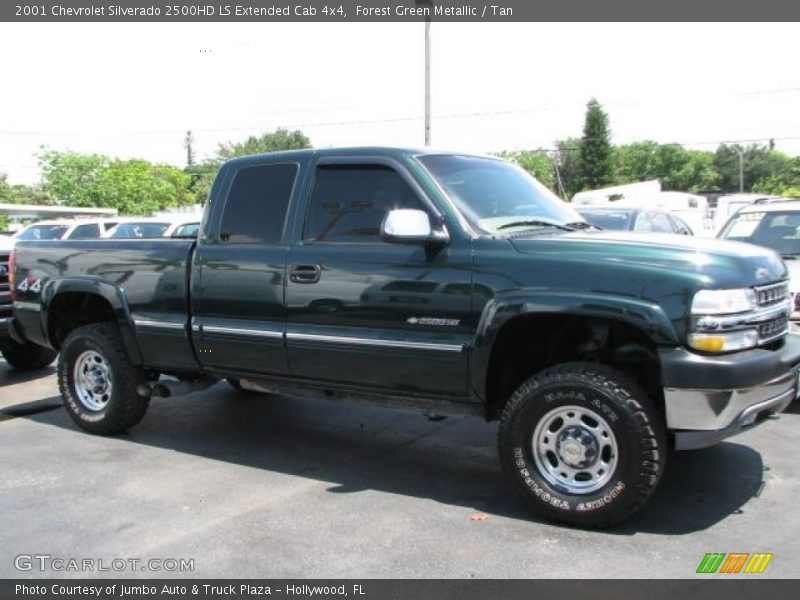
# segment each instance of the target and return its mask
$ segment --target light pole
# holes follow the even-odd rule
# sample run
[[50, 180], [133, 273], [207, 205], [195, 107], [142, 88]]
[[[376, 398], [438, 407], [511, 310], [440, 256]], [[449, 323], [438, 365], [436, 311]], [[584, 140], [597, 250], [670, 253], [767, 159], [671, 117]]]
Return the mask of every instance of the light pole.
[[739, 189], [740, 193], [744, 193], [744, 173], [743, 169], [744, 153], [741, 147], [737, 145], [735, 148], [738, 154], [739, 158]]
[[415, 0], [415, 5], [419, 7], [424, 7], [429, 9], [424, 23], [425, 29], [424, 37], [425, 51], [425, 58], [424, 75], [425, 79], [424, 90], [424, 143], [426, 147], [431, 145], [431, 68], [430, 27], [431, 25], [430, 12], [432, 8], [432, 0]]

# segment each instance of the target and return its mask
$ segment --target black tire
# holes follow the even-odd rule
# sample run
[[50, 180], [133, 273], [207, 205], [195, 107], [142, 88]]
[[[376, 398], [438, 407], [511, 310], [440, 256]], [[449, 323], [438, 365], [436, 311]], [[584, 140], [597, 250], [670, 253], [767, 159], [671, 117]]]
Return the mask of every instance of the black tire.
[[18, 371], [30, 371], [44, 368], [50, 365], [55, 359], [58, 353], [54, 350], [33, 344], [20, 344], [11, 339], [5, 339], [0, 344], [0, 351], [8, 364]]
[[[83, 429], [91, 433], [109, 435], [120, 433], [138, 423], [143, 417], [149, 405], [149, 399], [139, 396], [136, 391], [137, 385], [147, 381], [147, 371], [130, 364], [120, 333], [116, 325], [109, 323], [98, 323], [80, 327], [71, 332], [62, 345], [58, 368], [58, 382], [65, 408], [72, 419]], [[78, 395], [74, 378], [75, 366], [81, 356], [90, 351], [101, 356], [113, 382], [104, 407], [92, 409]]]
[[[550, 368], [530, 378], [514, 393], [503, 410], [499, 432], [499, 450], [501, 462], [507, 478], [538, 517], [585, 527], [606, 527], [621, 522], [635, 513], [654, 491], [663, 472], [667, 451], [666, 435], [662, 419], [651, 400], [634, 381], [618, 370], [598, 364], [575, 362]], [[585, 467], [586, 473], [560, 473], [568, 479], [559, 479], [559, 470], [572, 459], [579, 461], [571, 464], [577, 472]], [[539, 466], [534, 455], [534, 435], [539, 442]], [[547, 452], [545, 441], [558, 448]], [[586, 484], [586, 491], [573, 489]], [[574, 444], [575, 435], [584, 443]], [[606, 471], [602, 470], [605, 464], [613, 465]], [[565, 415], [559, 425], [559, 414]], [[588, 489], [592, 485], [602, 486], [595, 489]]]

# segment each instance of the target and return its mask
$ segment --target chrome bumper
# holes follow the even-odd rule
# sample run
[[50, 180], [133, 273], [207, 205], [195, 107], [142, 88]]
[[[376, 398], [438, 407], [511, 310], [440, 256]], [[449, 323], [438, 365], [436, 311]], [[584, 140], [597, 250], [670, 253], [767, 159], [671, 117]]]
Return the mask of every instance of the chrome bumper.
[[780, 376], [760, 385], [734, 390], [678, 389], [664, 388], [667, 427], [675, 433], [676, 449], [694, 449], [712, 445], [753, 425], [767, 417], [784, 409], [798, 396], [798, 370], [793, 368]]

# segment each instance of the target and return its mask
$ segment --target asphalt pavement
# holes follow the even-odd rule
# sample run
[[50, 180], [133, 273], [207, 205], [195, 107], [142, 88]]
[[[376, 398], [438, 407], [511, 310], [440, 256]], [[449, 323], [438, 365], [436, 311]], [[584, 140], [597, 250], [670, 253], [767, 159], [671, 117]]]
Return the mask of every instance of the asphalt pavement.
[[[706, 552], [768, 552], [774, 555], [762, 577], [798, 577], [800, 521], [794, 513], [794, 499], [800, 497], [800, 417], [798, 409], [710, 449], [671, 454], [660, 488], [645, 508], [627, 523], [609, 530], [587, 531], [534, 520], [505, 484], [496, 456], [496, 425], [469, 418], [431, 421], [421, 415], [307, 399], [242, 394], [222, 383], [203, 392], [175, 399], [154, 399], [143, 422], [123, 435], [106, 438], [83, 433], [61, 409], [53, 368], [33, 374], [16, 374], [0, 359], [0, 577], [155, 576], [202, 577], [555, 578], [692, 577]], [[87, 573], [15, 568], [19, 555], [102, 561], [106, 567], [115, 559], [193, 560], [193, 571], [175, 572], [130, 570]]]

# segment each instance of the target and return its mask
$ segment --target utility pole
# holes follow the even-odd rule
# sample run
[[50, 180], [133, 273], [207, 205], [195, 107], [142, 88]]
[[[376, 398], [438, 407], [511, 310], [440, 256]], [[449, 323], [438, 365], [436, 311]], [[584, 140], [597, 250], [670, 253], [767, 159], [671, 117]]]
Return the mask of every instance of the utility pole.
[[186, 157], [187, 167], [192, 167], [194, 164], [194, 139], [191, 129], [186, 134], [184, 144], [186, 151]]
[[414, 0], [417, 7], [426, 7], [429, 12], [425, 18], [425, 34], [425, 64], [424, 71], [425, 75], [424, 106], [425, 113], [424, 120], [424, 142], [426, 147], [431, 145], [431, 57], [430, 34], [431, 21], [430, 14], [433, 5], [432, 0]]
[[424, 126], [425, 140], [425, 147], [430, 146], [431, 142], [431, 76], [430, 69], [431, 65], [430, 38], [430, 29], [431, 23], [430, 18], [426, 18], [425, 23], [425, 122]]
[[740, 193], [744, 193], [744, 172], [743, 168], [744, 158], [744, 153], [742, 148], [737, 145], [735, 148], [738, 154], [739, 158], [739, 189]]

